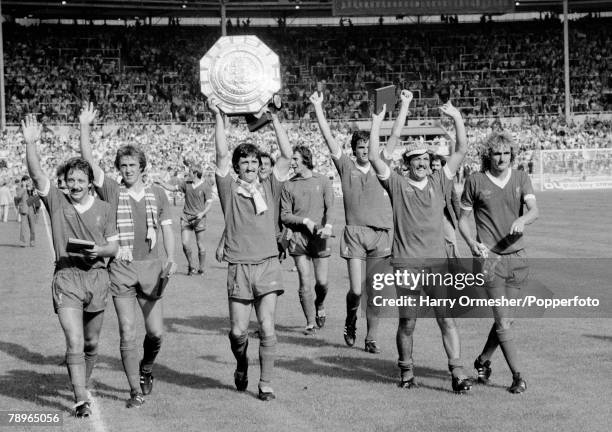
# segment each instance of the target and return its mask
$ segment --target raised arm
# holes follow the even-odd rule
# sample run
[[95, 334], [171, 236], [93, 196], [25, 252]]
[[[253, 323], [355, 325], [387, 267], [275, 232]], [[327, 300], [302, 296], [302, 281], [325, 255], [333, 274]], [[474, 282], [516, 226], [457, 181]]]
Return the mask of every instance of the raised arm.
[[218, 172], [227, 173], [230, 167], [231, 159], [226, 138], [224, 118], [220, 110], [217, 106], [217, 101], [212, 98], [208, 100], [208, 106], [215, 117], [215, 137], [216, 159], [216, 164]]
[[451, 118], [454, 122], [456, 133], [456, 142], [455, 151], [451, 154], [446, 165], [451, 174], [454, 175], [464, 159], [468, 149], [467, 137], [464, 122], [460, 111], [455, 107], [449, 101], [440, 107], [440, 111]]
[[373, 113], [372, 118], [369, 149], [369, 155], [368, 153], [369, 160], [378, 176], [385, 175], [389, 172], [389, 167], [380, 157], [380, 145], [379, 143], [380, 127], [386, 113], [386, 105], [383, 105], [383, 108], [380, 114]]
[[104, 177], [104, 172], [95, 161], [92, 153], [90, 139], [91, 131], [91, 127], [97, 115], [97, 111], [92, 103], [87, 104], [86, 101], [83, 105], [79, 118], [80, 128], [80, 148], [82, 157], [91, 165], [94, 173], [94, 183], [99, 183], [100, 179]]
[[276, 112], [271, 112], [273, 127], [275, 132], [281, 155], [276, 162], [275, 169], [279, 179], [285, 179], [289, 172], [291, 156], [292, 156], [292, 150], [287, 133], [284, 127], [281, 123]]
[[44, 173], [41, 167], [39, 158], [36, 147], [36, 143], [40, 140], [42, 126], [38, 123], [34, 114], [28, 114], [23, 122], [21, 122], [23, 136], [26, 143], [26, 158], [29, 174], [33, 181], [36, 189], [43, 190], [47, 187], [49, 179]]
[[172, 185], [163, 181], [159, 180], [155, 180], [154, 183], [158, 185], [164, 189], [171, 192], [175, 192], [179, 190], [179, 189], [178, 185]]
[[319, 127], [327, 145], [330, 151], [331, 155], [336, 155], [340, 152], [341, 148], [334, 139], [324, 113], [322, 104], [323, 102], [323, 94], [317, 91], [310, 96], [309, 100], [313, 105], [317, 119]]
[[391, 135], [388, 140], [385, 150], [385, 157], [390, 160], [395, 147], [399, 144], [402, 130], [405, 124], [409, 109], [409, 105], [413, 98], [413, 93], [405, 89], [400, 92], [401, 106], [398, 115], [393, 125]]

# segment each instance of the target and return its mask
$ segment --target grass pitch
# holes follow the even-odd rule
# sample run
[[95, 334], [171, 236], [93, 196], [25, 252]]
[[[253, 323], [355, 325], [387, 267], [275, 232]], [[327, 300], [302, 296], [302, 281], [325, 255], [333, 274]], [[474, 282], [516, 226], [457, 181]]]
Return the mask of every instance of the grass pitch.
[[[356, 346], [346, 348], [342, 336], [345, 311], [344, 300], [348, 284], [345, 263], [337, 256], [337, 243], [330, 267], [330, 292], [326, 303], [327, 325], [314, 337], [302, 336], [304, 321], [297, 295], [297, 274], [289, 271], [293, 264], [290, 259], [283, 263], [286, 292], [278, 301], [278, 346], [277, 375], [274, 385], [278, 400], [264, 403], [256, 399], [258, 372], [257, 339], [250, 340], [250, 383], [247, 393], [236, 393], [233, 384], [234, 359], [229, 348], [225, 266], [213, 260], [214, 249], [223, 229], [220, 207], [215, 202], [207, 230], [208, 270], [206, 278], [185, 275], [186, 263], [180, 249], [178, 226], [179, 206], [174, 209], [179, 272], [169, 286], [164, 301], [166, 334], [154, 371], [156, 387], [141, 409], [127, 410], [128, 386], [120, 363], [118, 327], [112, 301], [108, 306], [100, 343], [98, 364], [93, 376], [96, 411], [90, 420], [78, 420], [69, 416], [73, 402], [66, 368], [60, 365], [66, 347], [51, 301], [52, 256], [42, 219], [37, 226], [37, 247], [18, 248], [18, 223], [0, 224], [0, 293], [0, 410], [62, 411], [64, 420], [63, 427], [18, 427], [13, 430], [119, 431], [136, 430], [159, 431], [444, 431], [609, 431], [611, 422], [612, 320], [606, 318], [522, 319], [515, 326], [528, 392], [514, 396], [504, 391], [512, 379], [500, 351], [493, 357], [492, 385], [475, 387], [468, 396], [453, 395], [439, 331], [433, 319], [419, 320], [415, 334], [415, 364], [422, 388], [411, 391], [397, 389], [398, 374], [394, 319], [382, 319], [379, 332], [380, 356], [363, 352], [365, 319], [360, 316]], [[609, 216], [612, 209], [609, 191], [551, 192], [538, 194], [541, 219], [526, 229], [527, 250], [530, 258], [612, 258]], [[459, 319], [464, 364], [472, 374], [471, 363], [479, 353], [492, 323], [489, 319]], [[580, 294], [607, 292], [612, 268], [594, 265], [583, 271], [577, 259], [575, 269], [583, 283]], [[551, 288], [564, 285], [563, 274], [552, 270], [545, 281]], [[341, 233], [343, 216], [341, 200], [336, 200], [336, 232]], [[140, 322], [139, 339], [145, 335]], [[253, 317], [251, 332], [257, 330]]]

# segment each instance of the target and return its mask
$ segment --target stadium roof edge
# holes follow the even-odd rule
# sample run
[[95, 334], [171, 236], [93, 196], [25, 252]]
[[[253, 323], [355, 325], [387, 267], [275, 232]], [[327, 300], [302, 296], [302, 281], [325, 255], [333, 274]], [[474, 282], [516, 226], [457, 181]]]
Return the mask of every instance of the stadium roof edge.
[[[109, 19], [143, 17], [219, 17], [221, 8], [219, 0], [99, 0], [95, 1], [77, 0], [54, 1], [34, 0], [3, 0], [2, 5], [2, 13], [16, 18], [28, 17], [38, 19], [57, 19], [61, 18], [90, 19]], [[300, 17], [333, 17], [333, 0], [225, 0], [227, 17], [277, 17], [281, 16]], [[518, 0], [515, 8], [515, 12], [562, 12], [562, 0]], [[612, 11], [612, 0], [569, 0], [569, 12], [597, 12]]]

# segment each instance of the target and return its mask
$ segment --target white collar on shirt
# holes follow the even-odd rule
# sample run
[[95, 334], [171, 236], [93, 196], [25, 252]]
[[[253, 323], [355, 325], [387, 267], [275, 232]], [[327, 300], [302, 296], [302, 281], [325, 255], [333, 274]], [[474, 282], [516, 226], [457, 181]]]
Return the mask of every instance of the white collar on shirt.
[[204, 180], [202, 179], [198, 179], [197, 181], [193, 181], [192, 184], [192, 186], [194, 189], [198, 187], [203, 184]]
[[511, 175], [511, 169], [508, 169], [508, 173], [506, 174], [505, 178], [499, 178], [494, 176], [488, 171], [485, 173], [490, 180], [497, 186], [502, 189], [506, 186], [510, 179]]
[[77, 203], [73, 201], [72, 203], [76, 211], [80, 214], [82, 214], [88, 210], [93, 206], [94, 201], [94, 197], [90, 195], [87, 195], [85, 202], [86, 203]]
[[421, 190], [425, 190], [423, 189], [427, 186], [428, 180], [428, 178], [427, 177], [420, 181], [415, 181], [411, 179], [408, 177], [406, 177], [409, 184], [416, 187]]
[[137, 192], [132, 189], [127, 189], [127, 194], [137, 202], [141, 201], [144, 198], [145, 194], [145, 188], [143, 187], [140, 192]]
[[362, 166], [355, 162], [355, 167], [364, 174], [366, 174], [370, 171], [371, 167], [371, 165], [369, 162], [366, 166]]

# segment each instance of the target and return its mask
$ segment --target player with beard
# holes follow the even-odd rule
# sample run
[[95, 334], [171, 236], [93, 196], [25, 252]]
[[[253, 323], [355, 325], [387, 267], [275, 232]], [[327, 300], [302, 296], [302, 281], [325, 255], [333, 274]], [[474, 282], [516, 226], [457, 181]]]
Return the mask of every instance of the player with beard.
[[[173, 274], [176, 268], [174, 261], [174, 238], [168, 200], [165, 192], [157, 186], [148, 187], [142, 182], [147, 158], [143, 151], [131, 145], [124, 145], [117, 150], [114, 167], [121, 172], [122, 179], [121, 184], [104, 173], [100, 167], [94, 164], [90, 143], [90, 127], [97, 113], [92, 104], [85, 105], [79, 118], [81, 129], [81, 151], [84, 158], [94, 167], [94, 185], [99, 196], [111, 205], [116, 215], [119, 238], [119, 250], [115, 259], [111, 261], [109, 268], [111, 290], [119, 324], [121, 358], [130, 388], [130, 397], [127, 408], [140, 407], [145, 401], [143, 396], [151, 393], [153, 386], [153, 364], [161, 348], [163, 329], [163, 312], [161, 296], [158, 290], [163, 273]], [[139, 364], [136, 340], [136, 303], [140, 306], [144, 319], [146, 333], [143, 344], [143, 356]], [[163, 259], [157, 239], [161, 229], [167, 259]]]
[[[231, 349], [237, 362], [233, 380], [238, 391], [245, 391], [248, 385], [248, 329], [251, 312], [254, 307], [258, 321], [260, 338], [259, 355], [261, 372], [258, 387], [258, 399], [268, 401], [276, 397], [272, 385], [276, 347], [275, 321], [277, 299], [284, 291], [282, 285], [282, 272], [278, 256], [276, 237], [277, 227], [277, 215], [274, 209], [279, 199], [283, 181], [288, 173], [291, 150], [286, 132], [275, 112], [271, 113], [272, 123], [281, 153], [271, 174], [260, 181], [260, 151], [254, 144], [240, 143], [230, 155], [226, 139], [224, 118], [215, 101], [209, 99], [209, 107], [215, 117], [216, 181], [226, 229], [223, 259], [228, 262], [227, 286], [231, 327], [229, 335]], [[237, 177], [229, 174], [232, 167]]]
[[[42, 170], [35, 145], [40, 138], [41, 129], [34, 115], [28, 115], [22, 125], [24, 138], [26, 142], [26, 156], [29, 172], [49, 214], [56, 260], [52, 286], [53, 305], [66, 339], [66, 363], [73, 389], [76, 404], [74, 408], [76, 417], [89, 417], [91, 413], [90, 400], [86, 389], [97, 357], [98, 342], [108, 295], [109, 281], [105, 257], [113, 257], [118, 249], [118, 235], [115, 222], [115, 215], [110, 205], [92, 196], [93, 171], [89, 163], [81, 158], [72, 158], [63, 165], [63, 175], [68, 192], [64, 193], [52, 184]], [[79, 252], [68, 252], [68, 242], [72, 239], [91, 241], [93, 247]]]
[[[476, 268], [483, 270], [484, 264], [489, 267], [486, 287], [488, 296], [493, 299], [508, 298], [517, 298], [528, 277], [528, 264], [524, 248], [523, 233], [526, 225], [533, 223], [538, 218], [538, 210], [533, 188], [529, 176], [525, 171], [511, 169], [517, 153], [517, 147], [511, 135], [506, 132], [494, 132], [486, 140], [481, 152], [482, 172], [472, 174], [467, 178], [462, 198], [459, 225], [460, 232], [476, 258]], [[512, 393], [523, 393], [527, 388], [525, 380], [521, 376], [520, 367], [512, 330], [512, 318], [513, 312], [511, 308], [493, 307], [494, 322], [482, 352], [473, 365], [478, 373], [478, 381], [487, 384], [491, 374], [490, 359], [499, 345], [512, 373], [512, 383], [508, 390]], [[477, 239], [473, 238], [469, 224], [469, 217], [473, 211], [476, 223]], [[527, 208], [526, 214], [523, 205]]]
[[[467, 151], [467, 138], [461, 113], [448, 101], [440, 107], [441, 112], [453, 119], [456, 131], [456, 150], [443, 169], [430, 175], [430, 161], [427, 144], [418, 142], [407, 146], [403, 158], [408, 171], [407, 176], [392, 172], [387, 164], [380, 159], [379, 142], [379, 130], [386, 111], [386, 107], [378, 114], [373, 115], [370, 139], [369, 159], [382, 185], [388, 192], [392, 201], [394, 232], [391, 263], [395, 272], [404, 272], [444, 274], [448, 271], [443, 232], [443, 222], [446, 190], [453, 186], [453, 178]], [[472, 384], [465, 372], [460, 357], [460, 338], [454, 319], [445, 315], [445, 309], [434, 308], [437, 322], [442, 334], [443, 343], [448, 359], [448, 366], [452, 376], [452, 389], [459, 394], [470, 390]], [[399, 386], [403, 388], [412, 388], [418, 386], [414, 376], [413, 352], [413, 335], [417, 317], [405, 308], [401, 308], [396, 340], [399, 356], [398, 365], [401, 373]], [[436, 294], [438, 287], [415, 286], [410, 288], [412, 293], [421, 291]], [[399, 115], [395, 124], [405, 124], [405, 115]], [[404, 106], [407, 101], [403, 100], [400, 113], [408, 113]], [[403, 295], [402, 288], [396, 286], [398, 296]]]
[[[330, 151], [334, 165], [338, 171], [341, 181], [346, 222], [340, 246], [340, 256], [346, 259], [349, 278], [349, 290], [346, 296], [346, 316], [344, 332], [344, 340], [349, 347], [355, 344], [357, 315], [364, 285], [368, 299], [366, 310], [367, 333], [365, 339], [365, 351], [375, 354], [380, 353], [376, 340], [379, 319], [377, 315], [377, 308], [373, 306], [371, 286], [366, 286], [366, 277], [367, 269], [372, 267], [391, 254], [392, 228], [392, 219], [391, 206], [387, 192], [381, 186], [368, 159], [369, 135], [365, 132], [354, 132], [350, 143], [355, 160], [350, 159], [335, 140], [332, 134], [323, 109], [323, 94], [316, 92], [309, 97], [314, 107], [320, 129]], [[399, 140], [401, 128], [395, 128], [389, 140]], [[413, 95], [405, 89], [400, 96], [407, 99], [406, 109]]]

